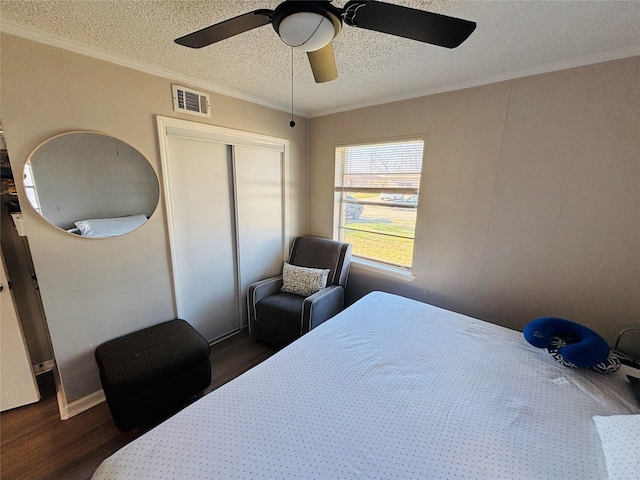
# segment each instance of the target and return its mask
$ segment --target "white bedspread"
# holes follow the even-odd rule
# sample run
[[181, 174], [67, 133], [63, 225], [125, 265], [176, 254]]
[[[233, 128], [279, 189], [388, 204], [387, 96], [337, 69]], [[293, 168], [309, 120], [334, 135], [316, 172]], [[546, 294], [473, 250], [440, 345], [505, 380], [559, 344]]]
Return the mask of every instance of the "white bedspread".
[[555, 362], [545, 351], [528, 345], [520, 333], [388, 293], [374, 292], [259, 365], [200, 400], [111, 456], [98, 468], [93, 479], [243, 479], [266, 478], [299, 479], [545, 479], [582, 480], [607, 478], [606, 466], [593, 416], [639, 413], [624, 374], [602, 375], [592, 371], [570, 369]]

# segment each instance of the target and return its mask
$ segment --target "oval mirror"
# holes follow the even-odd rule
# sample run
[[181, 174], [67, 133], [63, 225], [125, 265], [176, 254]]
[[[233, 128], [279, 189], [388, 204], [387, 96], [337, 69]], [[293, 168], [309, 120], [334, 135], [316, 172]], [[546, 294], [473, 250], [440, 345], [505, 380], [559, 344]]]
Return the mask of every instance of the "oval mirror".
[[73, 132], [56, 136], [42, 143], [30, 156], [24, 168], [24, 186], [28, 199], [36, 211], [51, 224], [70, 233], [91, 238], [102, 238], [123, 235], [140, 227], [154, 213], [159, 197], [159, 184], [155, 171], [143, 155], [124, 142], [102, 134], [87, 132]]

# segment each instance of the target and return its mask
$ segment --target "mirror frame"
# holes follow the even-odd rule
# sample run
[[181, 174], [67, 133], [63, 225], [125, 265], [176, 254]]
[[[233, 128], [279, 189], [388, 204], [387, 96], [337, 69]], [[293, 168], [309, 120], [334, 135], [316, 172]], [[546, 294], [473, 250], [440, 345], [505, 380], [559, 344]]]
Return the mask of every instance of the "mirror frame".
[[45, 221], [57, 229], [78, 238], [108, 238], [120, 236], [135, 231], [145, 223], [156, 210], [160, 200], [160, 187], [158, 174], [146, 157], [129, 144], [110, 135], [94, 131], [79, 130], [61, 133], [44, 140], [31, 152], [23, 166], [23, 191], [31, 208]]

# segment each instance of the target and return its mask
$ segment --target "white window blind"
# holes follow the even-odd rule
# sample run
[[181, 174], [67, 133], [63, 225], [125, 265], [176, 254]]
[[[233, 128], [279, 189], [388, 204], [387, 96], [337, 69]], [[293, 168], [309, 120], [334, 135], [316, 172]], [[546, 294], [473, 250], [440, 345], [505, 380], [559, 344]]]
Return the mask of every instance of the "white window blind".
[[386, 190], [403, 191], [416, 194], [418, 192], [422, 163], [424, 142], [420, 140], [356, 146], [339, 147], [336, 150], [336, 176], [335, 183], [336, 189], [365, 192], [369, 190], [374, 191]]

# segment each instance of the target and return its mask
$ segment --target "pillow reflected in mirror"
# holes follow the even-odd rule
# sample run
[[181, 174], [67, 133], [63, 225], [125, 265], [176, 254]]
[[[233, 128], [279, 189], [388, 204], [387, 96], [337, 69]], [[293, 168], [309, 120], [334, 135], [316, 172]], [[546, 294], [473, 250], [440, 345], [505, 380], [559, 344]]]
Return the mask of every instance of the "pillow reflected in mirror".
[[110, 218], [92, 219], [82, 220], [75, 223], [80, 236], [93, 238], [105, 238], [123, 235], [132, 231], [138, 228], [147, 221], [147, 217], [143, 214], [138, 215]]

